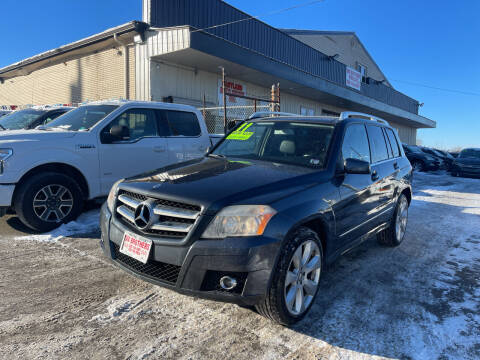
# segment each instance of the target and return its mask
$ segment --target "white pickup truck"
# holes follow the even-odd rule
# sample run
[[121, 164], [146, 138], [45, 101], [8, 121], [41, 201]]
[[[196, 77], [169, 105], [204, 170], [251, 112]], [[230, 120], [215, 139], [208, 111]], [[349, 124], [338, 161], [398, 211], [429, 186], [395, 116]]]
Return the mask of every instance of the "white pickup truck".
[[81, 212], [84, 201], [106, 196], [115, 181], [172, 164], [203, 156], [218, 137], [210, 137], [201, 113], [191, 106], [150, 102], [109, 101], [90, 103], [82, 106], [35, 130], [4, 131], [0, 133], [0, 216], [12, 207], [22, 222], [33, 230], [47, 231], [76, 218]]

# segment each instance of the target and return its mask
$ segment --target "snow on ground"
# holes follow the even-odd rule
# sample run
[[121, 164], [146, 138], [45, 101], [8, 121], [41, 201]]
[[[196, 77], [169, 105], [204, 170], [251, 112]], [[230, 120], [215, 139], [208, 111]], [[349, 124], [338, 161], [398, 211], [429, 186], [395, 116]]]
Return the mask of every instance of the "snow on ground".
[[15, 240], [29, 240], [43, 242], [56, 242], [65, 237], [71, 237], [77, 235], [84, 235], [99, 231], [99, 210], [91, 210], [80, 215], [77, 220], [63, 225], [52, 231], [44, 234], [20, 236], [15, 237]]
[[[274, 359], [363, 359], [386, 358], [417, 359], [480, 359], [480, 179], [453, 178], [444, 172], [414, 174], [414, 197], [409, 212], [409, 223], [404, 243], [396, 248], [379, 246], [373, 238], [344, 256], [322, 275], [320, 292], [310, 312], [304, 320], [292, 328], [281, 327], [263, 318], [254, 312], [234, 305], [192, 298], [143, 282], [105, 263], [96, 238], [82, 239], [79, 234], [98, 231], [98, 211], [86, 213], [74, 224], [69, 224], [56, 231], [34, 238], [42, 242], [16, 242], [13, 249], [8, 239], [0, 237], [1, 270], [0, 291], [8, 290], [8, 295], [0, 298], [0, 354], [11, 354], [11, 358], [25, 359], [36, 358], [201, 359], [205, 358]], [[90, 256], [78, 256], [80, 250]], [[35, 257], [20, 256], [29, 252]], [[58, 239], [67, 234], [70, 238]]]

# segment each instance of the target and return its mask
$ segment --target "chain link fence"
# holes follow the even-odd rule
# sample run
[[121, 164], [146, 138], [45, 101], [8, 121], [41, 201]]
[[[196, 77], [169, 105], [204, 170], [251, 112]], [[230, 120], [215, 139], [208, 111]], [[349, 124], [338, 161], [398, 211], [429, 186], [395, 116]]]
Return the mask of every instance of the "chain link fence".
[[[224, 110], [223, 105], [219, 107], [203, 107], [199, 109], [202, 113], [204, 117], [209, 133], [216, 134], [224, 134]], [[261, 105], [257, 106], [251, 105], [246, 105], [244, 106], [227, 106], [227, 122], [239, 120], [243, 120], [247, 119], [256, 112], [263, 111], [270, 111], [270, 105]]]

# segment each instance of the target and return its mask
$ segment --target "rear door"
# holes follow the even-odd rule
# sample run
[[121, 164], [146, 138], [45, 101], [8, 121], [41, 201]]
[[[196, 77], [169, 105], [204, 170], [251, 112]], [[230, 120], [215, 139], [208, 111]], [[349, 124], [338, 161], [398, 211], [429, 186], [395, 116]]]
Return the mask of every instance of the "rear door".
[[395, 189], [395, 175], [398, 171], [395, 158], [394, 159], [390, 145], [382, 126], [374, 124], [368, 124], [366, 125], [371, 151], [371, 165], [373, 185], [372, 183], [371, 198], [372, 208], [370, 214], [370, 223], [372, 228], [386, 221], [391, 215], [393, 194]]
[[102, 135], [99, 144], [99, 161], [102, 193], [107, 194], [114, 182], [120, 179], [140, 174], [144, 172], [162, 167], [170, 163], [167, 150], [167, 139], [164, 132], [166, 128], [161, 128], [162, 121], [157, 121], [157, 114], [154, 109], [142, 108], [127, 110], [116, 118], [101, 131], [108, 134], [112, 126], [123, 126], [127, 128], [129, 135], [122, 140], [111, 143], [102, 143]]
[[[339, 187], [341, 200], [338, 204], [335, 214], [336, 215], [337, 233], [339, 237], [339, 247], [344, 247], [364, 233], [373, 209], [378, 205], [373, 202], [372, 193], [373, 182], [371, 174], [342, 174], [343, 178]], [[343, 167], [345, 159], [351, 158], [370, 162], [371, 158], [369, 143], [365, 126], [363, 123], [351, 123], [346, 127], [343, 139], [341, 161]]]
[[171, 162], [174, 163], [186, 161], [203, 156], [207, 150], [209, 143], [208, 134], [203, 134], [197, 116], [194, 112], [173, 110], [159, 110], [162, 120], [169, 126], [168, 147], [169, 157]]

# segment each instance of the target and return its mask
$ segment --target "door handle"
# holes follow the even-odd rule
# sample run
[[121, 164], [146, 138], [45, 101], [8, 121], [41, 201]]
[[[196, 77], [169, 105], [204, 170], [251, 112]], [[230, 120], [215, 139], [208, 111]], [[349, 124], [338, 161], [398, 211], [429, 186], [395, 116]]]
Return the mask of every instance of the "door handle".
[[164, 147], [159, 146], [155, 146], [153, 149], [154, 152], [165, 152], [166, 150], [166, 148]]
[[374, 170], [371, 175], [371, 179], [374, 181], [378, 180], [379, 178], [379, 176], [376, 170]]
[[396, 161], [393, 165], [395, 170], [397, 170], [399, 167], [397, 162]]

